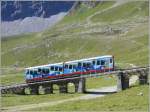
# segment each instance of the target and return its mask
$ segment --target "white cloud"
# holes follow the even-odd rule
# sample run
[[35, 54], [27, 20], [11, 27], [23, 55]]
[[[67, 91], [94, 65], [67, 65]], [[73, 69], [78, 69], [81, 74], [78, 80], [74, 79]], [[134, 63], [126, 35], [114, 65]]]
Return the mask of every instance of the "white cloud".
[[34, 17], [27, 17], [22, 20], [18, 20], [7, 22], [2, 22], [1, 25], [1, 36], [3, 37], [22, 34], [33, 32], [37, 32], [42, 31], [52, 26], [62, 19], [67, 13], [63, 12], [61, 12], [61, 13], [54, 15], [48, 18]]

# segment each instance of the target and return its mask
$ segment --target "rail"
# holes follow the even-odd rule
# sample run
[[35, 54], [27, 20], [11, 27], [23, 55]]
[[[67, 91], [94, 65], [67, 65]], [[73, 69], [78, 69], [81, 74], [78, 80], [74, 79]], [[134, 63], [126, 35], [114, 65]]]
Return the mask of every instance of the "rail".
[[63, 81], [76, 79], [85, 78], [97, 77], [109, 75], [116, 75], [121, 72], [124, 73], [129, 72], [133, 73], [132, 72], [148, 69], [149, 71], [150, 66], [146, 66], [148, 67], [139, 67], [124, 69], [118, 69], [114, 71], [106, 72], [95, 74], [81, 75], [82, 76], [68, 78], [60, 79], [51, 80], [47, 81], [37, 82], [26, 84], [28, 83], [23, 83], [12, 85], [0, 86], [1, 93], [4, 93], [1, 91], [10, 90], [11, 90], [15, 88], [24, 88], [28, 87], [32, 85], [40, 85], [48, 83], [55, 83]]

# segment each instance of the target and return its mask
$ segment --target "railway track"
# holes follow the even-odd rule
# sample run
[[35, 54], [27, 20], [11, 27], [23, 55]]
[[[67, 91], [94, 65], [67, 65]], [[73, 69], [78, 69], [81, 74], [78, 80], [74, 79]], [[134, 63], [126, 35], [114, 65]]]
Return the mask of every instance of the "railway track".
[[126, 75], [130, 75], [134, 73], [145, 73], [145, 70], [148, 74], [149, 70], [150, 67], [149, 66], [145, 67], [138, 67], [134, 68], [122, 69], [118, 69], [114, 71], [107, 72], [95, 74], [90, 74], [77, 77], [74, 77], [62, 79], [56, 79], [48, 81], [45, 81], [32, 83], [26, 84], [28, 83], [23, 83], [12, 85], [0, 86], [1, 95], [2, 94], [13, 93], [20, 94], [24, 94], [25, 88], [27, 88], [34, 85], [42, 85], [48, 83], [56, 83], [63, 82], [76, 79], [85, 78], [97, 77], [107, 75], [116, 75], [121, 72], [124, 73], [126, 73]]

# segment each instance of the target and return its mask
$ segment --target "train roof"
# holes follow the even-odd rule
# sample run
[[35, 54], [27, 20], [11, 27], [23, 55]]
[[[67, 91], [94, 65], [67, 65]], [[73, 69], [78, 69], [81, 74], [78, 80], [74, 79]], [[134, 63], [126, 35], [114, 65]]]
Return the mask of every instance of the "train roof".
[[70, 61], [57, 63], [51, 64], [41, 65], [39, 66], [29, 67], [25, 69], [35, 69], [41, 67], [41, 68], [44, 67], [54, 66], [57, 65], [58, 66], [63, 64], [64, 63], [68, 64], [77, 62], [86, 61], [87, 61], [100, 58], [108, 58], [113, 56], [111, 55], [107, 55], [103, 56], [100, 56], [96, 57], [88, 58], [77, 60]]
[[62, 61], [61, 63], [57, 63], [44, 65], [37, 66], [25, 68], [28, 69], [34, 69], [42, 67], [40, 68], [44, 67], [48, 67], [51, 66], [60, 65], [64, 63]]
[[105, 58], [112, 57], [112, 55], [104, 55], [106, 56], [101, 56], [89, 58], [82, 59], [78, 60], [70, 61], [64, 62], [67, 63], [73, 63], [83, 61], [87, 61], [100, 58]]

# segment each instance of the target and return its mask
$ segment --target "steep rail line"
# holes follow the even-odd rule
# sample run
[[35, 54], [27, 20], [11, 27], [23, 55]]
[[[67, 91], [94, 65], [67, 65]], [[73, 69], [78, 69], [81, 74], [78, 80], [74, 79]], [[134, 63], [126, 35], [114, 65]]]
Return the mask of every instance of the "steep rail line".
[[48, 83], [56, 83], [63, 82], [76, 79], [86, 78], [97, 77], [111, 75], [118, 75], [120, 73], [125, 73], [125, 74], [130, 76], [131, 75], [135, 73], [140, 73], [147, 72], [148, 74], [149, 70], [150, 67], [148, 66], [144, 67], [138, 67], [134, 68], [122, 69], [118, 69], [114, 71], [106, 72], [102, 73], [94, 74], [83, 75], [78, 77], [74, 77], [61, 79], [57, 79], [48, 81], [46, 81], [31, 83], [27, 84], [27, 83], [16, 84], [14, 85], [0, 86], [0, 88], [1, 94], [12, 93], [22, 93], [20, 92], [24, 90], [24, 89], [29, 87], [33, 85], [42, 85]]

